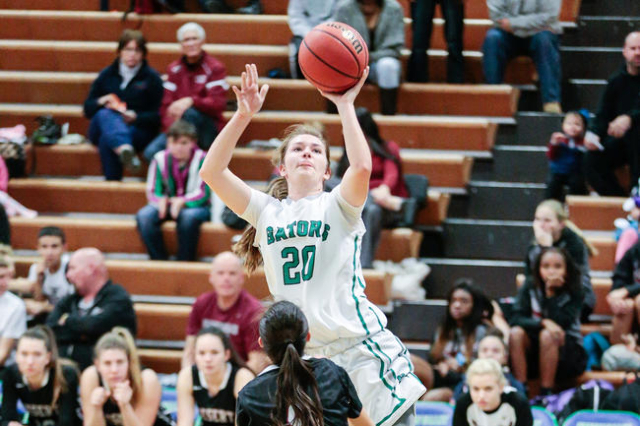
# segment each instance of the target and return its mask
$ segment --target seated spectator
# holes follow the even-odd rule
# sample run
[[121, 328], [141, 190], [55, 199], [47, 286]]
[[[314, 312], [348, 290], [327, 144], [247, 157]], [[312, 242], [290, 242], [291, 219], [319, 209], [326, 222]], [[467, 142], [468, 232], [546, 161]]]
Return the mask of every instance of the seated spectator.
[[529, 377], [534, 378], [540, 375], [542, 396], [551, 394], [555, 382], [574, 378], [586, 371], [587, 355], [582, 344], [582, 336], [580, 330], [580, 315], [583, 304], [584, 291], [580, 279], [580, 271], [565, 248], [546, 247], [536, 259], [533, 266], [533, 276], [525, 281], [524, 285], [520, 288], [514, 305], [511, 321], [510, 355], [514, 375], [520, 382], [525, 383]]
[[430, 354], [430, 359], [434, 372], [434, 385], [423, 398], [427, 400], [449, 401], [452, 396], [454, 387], [458, 384], [467, 365], [477, 357], [478, 344], [488, 330], [487, 309], [491, 309], [491, 304], [487, 297], [474, 285], [467, 280], [459, 280], [450, 291], [447, 298], [448, 302], [448, 308], [445, 317], [435, 333], [434, 342]]
[[616, 229], [615, 237], [617, 242], [615, 256], [615, 264], [617, 265], [627, 251], [637, 243], [639, 239], [640, 202], [640, 196], [638, 196], [636, 191], [633, 196], [627, 199], [623, 204], [623, 211], [628, 213], [626, 219], [622, 218], [616, 219], [614, 222]]
[[483, 58], [483, 69], [486, 82], [490, 84], [500, 84], [504, 82], [505, 69], [509, 60], [522, 55], [530, 56], [533, 60], [540, 80], [540, 86], [544, 112], [561, 113], [561, 65], [559, 43], [559, 36], [562, 30], [558, 17], [560, 12], [561, 0], [532, 1], [518, 0], [487, 0], [487, 5], [494, 27], [487, 32], [482, 48]]
[[638, 243], [626, 252], [614, 270], [613, 283], [610, 292], [607, 297], [607, 301], [613, 313], [612, 325], [613, 327], [610, 338], [612, 344], [616, 344], [623, 343], [622, 338], [623, 335], [640, 331], [640, 243]]
[[256, 376], [246, 366], [236, 352], [229, 338], [223, 331], [216, 327], [205, 327], [199, 331], [195, 339], [195, 365], [183, 368], [178, 377], [177, 389], [178, 411], [178, 426], [192, 426], [196, 420], [194, 411], [196, 407], [202, 421], [202, 426], [212, 426], [224, 424], [235, 425], [236, 400], [241, 389]]
[[198, 0], [203, 11], [209, 13], [228, 13], [251, 14], [260, 14], [264, 11], [260, 0], [247, 0], [246, 6], [235, 9], [229, 5], [229, 0]]
[[336, 10], [339, 0], [326, 0], [322, 1], [312, 0], [289, 0], [287, 12], [289, 27], [293, 36], [289, 46], [289, 59], [290, 73], [292, 78], [299, 79], [303, 78], [298, 62], [298, 53], [302, 40], [313, 27], [325, 22], [330, 21]]
[[387, 116], [396, 114], [398, 89], [400, 85], [401, 71], [400, 54], [405, 42], [404, 37], [405, 32], [402, 6], [395, 0], [342, 0], [338, 5], [334, 20], [348, 24], [361, 34], [369, 50], [370, 80], [380, 87], [380, 111]]
[[0, 155], [0, 203], [8, 216], [21, 216], [29, 218], [34, 218], [39, 214], [34, 210], [28, 209], [8, 194], [8, 187], [10, 175], [4, 158]]
[[68, 280], [66, 276], [66, 270], [69, 259], [64, 231], [57, 227], [51, 226], [41, 228], [38, 233], [37, 247], [40, 259], [30, 267], [28, 277], [13, 280], [10, 284], [10, 290], [32, 295], [32, 297], [24, 299], [28, 313], [37, 324], [45, 321], [47, 316], [61, 299], [74, 292], [74, 287]]
[[[509, 356], [509, 351], [507, 343], [505, 342], [503, 333], [498, 328], [493, 328], [488, 330], [486, 335], [478, 342], [478, 359], [495, 359], [502, 367], [503, 373], [507, 381], [507, 385], [511, 387], [525, 397], [527, 397], [524, 385], [513, 376], [508, 366]], [[454, 390], [453, 399], [457, 400], [465, 393], [469, 393], [469, 388], [464, 375], [461, 381]]]
[[430, 46], [436, 3], [440, 4], [442, 15], [445, 21], [444, 34], [448, 49], [447, 64], [447, 83], [464, 83], [463, 31], [464, 25], [464, 0], [418, 0], [411, 2], [412, 30], [413, 38], [411, 55], [407, 67], [407, 81], [412, 82], [429, 82], [429, 66], [427, 52]]
[[586, 322], [595, 305], [596, 300], [591, 281], [588, 256], [597, 254], [597, 249], [588, 242], [584, 237], [581, 230], [570, 220], [564, 207], [557, 200], [545, 200], [538, 205], [533, 223], [534, 240], [527, 250], [525, 261], [525, 278], [530, 279], [534, 273], [533, 264], [543, 249], [550, 246], [566, 249], [573, 261], [579, 267], [583, 289], [584, 299], [581, 317], [582, 321]]
[[81, 402], [85, 425], [104, 425], [108, 426], [127, 425], [173, 426], [173, 422], [169, 415], [165, 414], [160, 406], [162, 389], [156, 373], [148, 368], [141, 368], [134, 340], [127, 328], [114, 327], [111, 331], [103, 335], [96, 344], [94, 365], [87, 368], [82, 374], [80, 384]]
[[193, 366], [195, 359], [195, 342], [197, 333], [204, 327], [215, 326], [228, 334], [235, 349], [242, 360], [247, 363], [248, 367], [255, 372], [260, 372], [268, 362], [258, 343], [258, 325], [259, 317], [262, 312], [262, 305], [258, 300], [243, 289], [245, 277], [241, 260], [234, 254], [230, 252], [224, 252], [217, 255], [213, 261], [209, 278], [213, 291], [203, 294], [197, 298], [190, 313], [186, 332], [186, 339], [182, 362], [182, 368]]
[[168, 256], [163, 239], [161, 224], [167, 220], [175, 220], [178, 243], [177, 259], [183, 261], [192, 261], [196, 259], [201, 224], [210, 219], [210, 189], [204, 183], [198, 173], [206, 154], [196, 146], [197, 136], [195, 125], [181, 120], [174, 123], [168, 131], [168, 144], [167, 149], [159, 152], [155, 155], [149, 168], [147, 180], [147, 197], [149, 204], [139, 210], [136, 216], [137, 228], [152, 260], [168, 260]]
[[132, 333], [136, 333], [136, 317], [130, 297], [124, 288], [110, 280], [103, 254], [95, 248], [84, 248], [75, 252], [71, 257], [68, 264], [67, 278], [74, 285], [76, 292], [65, 297], [56, 304], [47, 321], [47, 325], [51, 327], [56, 337], [61, 356], [69, 358], [78, 363], [82, 370], [92, 364], [92, 354], [94, 345], [103, 334], [116, 326], [127, 327]]
[[[363, 268], [372, 268], [383, 228], [389, 228], [394, 226], [402, 220], [404, 200], [410, 195], [403, 177], [399, 146], [393, 141], [386, 141], [380, 136], [379, 129], [370, 112], [366, 108], [360, 107], [356, 109], [357, 118], [371, 150], [372, 160], [372, 169], [369, 185], [370, 191], [362, 213], [362, 218], [367, 231], [362, 239], [360, 260]], [[328, 191], [337, 186], [349, 165], [346, 151], [341, 158], [335, 178], [330, 179], [325, 186]]]
[[626, 334], [621, 336], [621, 341], [624, 343], [615, 344], [607, 349], [602, 356], [601, 363], [604, 370], [609, 371], [636, 371], [640, 370], [640, 342], [638, 338], [638, 334]]
[[118, 58], [110, 65], [102, 70], [92, 85], [84, 106], [85, 116], [91, 120], [88, 138], [98, 147], [104, 175], [107, 180], [121, 180], [123, 175], [123, 165], [131, 171], [140, 170], [140, 162], [135, 153], [141, 150], [158, 134], [160, 122], [159, 111], [162, 99], [162, 81], [158, 73], [147, 64], [146, 58], [147, 52], [146, 41], [141, 32], [127, 29], [122, 33], [117, 47]]
[[637, 147], [637, 142], [640, 137], [640, 31], [635, 31], [627, 34], [622, 52], [626, 63], [614, 74], [610, 77], [602, 97], [595, 117], [590, 127], [591, 132], [587, 134], [585, 141], [594, 145], [595, 149], [589, 151], [586, 158], [587, 176], [588, 182], [598, 194], [606, 196], [627, 196], [628, 192], [619, 183], [614, 173], [615, 169], [625, 164], [629, 165], [630, 183], [635, 184], [640, 177], [640, 154]]
[[[205, 30], [198, 24], [194, 22], [188, 22], [180, 27], [177, 32], [177, 39], [181, 46], [182, 57], [167, 66], [167, 79], [164, 83], [164, 93], [160, 110], [163, 131], [166, 132], [172, 124], [181, 119], [196, 126], [198, 136], [199, 146], [206, 151], [224, 125], [224, 119], [222, 114], [226, 107], [226, 94], [229, 87], [226, 81], [226, 69], [224, 64], [207, 53], [203, 49], [206, 36]], [[150, 163], [156, 153], [166, 148], [167, 138], [167, 133], [160, 133], [144, 150], [144, 158]]]
[[586, 177], [584, 171], [584, 156], [587, 149], [584, 144], [584, 138], [588, 117], [586, 112], [572, 111], [565, 115], [562, 125], [562, 132], [554, 132], [551, 136], [548, 146], [547, 156], [549, 160], [549, 170], [546, 185], [545, 199], [555, 199], [561, 202], [565, 202], [565, 185], [569, 186], [569, 195], [588, 195], [589, 191], [586, 184]]
[[500, 425], [523, 426], [533, 426], [534, 422], [532, 412], [526, 397], [505, 386], [506, 381], [499, 363], [493, 359], [480, 359], [473, 362], [467, 371], [467, 383], [471, 392], [462, 395], [457, 401], [453, 417], [452, 426]]
[[0, 415], [0, 424], [10, 426], [22, 425], [23, 414], [18, 412], [18, 401], [22, 403], [28, 413], [29, 419], [25, 425], [52, 425], [79, 426], [83, 424], [79, 417], [78, 394], [79, 372], [71, 362], [59, 358], [53, 332], [47, 326], [37, 326], [26, 331], [18, 340], [16, 355], [16, 364], [6, 369], [4, 376], [2, 389], [3, 393]]
[[2, 314], [0, 316], [0, 371], [13, 363], [13, 353], [15, 342], [26, 330], [26, 323], [27, 319], [25, 303], [19, 297], [8, 291], [9, 282], [13, 273], [13, 265], [7, 257], [0, 257], [0, 311]]

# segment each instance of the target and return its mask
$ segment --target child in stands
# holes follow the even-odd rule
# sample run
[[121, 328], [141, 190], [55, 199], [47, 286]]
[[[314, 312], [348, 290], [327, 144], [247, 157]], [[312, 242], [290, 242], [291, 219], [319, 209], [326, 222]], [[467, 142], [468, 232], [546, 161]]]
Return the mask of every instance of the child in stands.
[[557, 380], [570, 379], [577, 377], [585, 370], [587, 359], [580, 331], [580, 316], [584, 295], [580, 280], [580, 273], [571, 257], [563, 248], [549, 247], [544, 249], [535, 261], [532, 278], [526, 280], [518, 292], [511, 321], [510, 356], [515, 377], [524, 384], [528, 377], [535, 377], [539, 372], [541, 381], [541, 395], [551, 394], [553, 387]]

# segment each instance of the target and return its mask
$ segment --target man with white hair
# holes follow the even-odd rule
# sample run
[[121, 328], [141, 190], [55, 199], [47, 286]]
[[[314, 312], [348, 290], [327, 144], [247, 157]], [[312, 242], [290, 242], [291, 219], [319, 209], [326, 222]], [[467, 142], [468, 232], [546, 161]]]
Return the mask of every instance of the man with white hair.
[[[162, 122], [162, 128], [164, 133], [177, 119], [182, 119], [196, 125], [199, 137], [199, 146], [206, 151], [224, 125], [224, 120], [222, 114], [226, 107], [226, 94], [229, 86], [226, 80], [226, 68], [224, 64], [207, 53], [203, 49], [206, 35], [202, 26], [194, 22], [188, 22], [180, 27], [177, 32], [177, 39], [181, 46], [182, 56], [167, 67], [167, 79], [164, 84], [164, 93], [160, 111]], [[162, 133], [147, 146], [144, 152], [144, 156], [149, 162], [156, 153], [166, 148], [167, 134]]]
[[92, 364], [93, 346], [102, 335], [116, 326], [126, 327], [135, 337], [136, 331], [136, 316], [130, 296], [123, 287], [110, 281], [103, 254], [97, 248], [81, 248], [72, 255], [67, 265], [67, 279], [75, 286], [76, 292], [61, 299], [55, 306], [53, 311], [48, 318], [47, 323], [54, 331], [61, 356], [76, 361], [82, 370]]

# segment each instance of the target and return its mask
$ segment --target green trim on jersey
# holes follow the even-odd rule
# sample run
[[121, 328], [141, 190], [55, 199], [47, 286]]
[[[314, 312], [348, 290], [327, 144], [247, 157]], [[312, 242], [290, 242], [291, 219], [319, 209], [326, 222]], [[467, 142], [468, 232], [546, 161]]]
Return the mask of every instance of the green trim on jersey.
[[360, 304], [355, 294], [355, 289], [356, 283], [358, 279], [356, 272], [357, 271], [356, 267], [357, 263], [358, 243], [358, 236], [356, 235], [354, 239], [353, 265], [352, 290], [352, 298], [354, 299], [356, 306], [356, 311], [362, 325], [365, 330], [367, 336], [371, 334], [368, 328], [361, 312], [360, 311]]

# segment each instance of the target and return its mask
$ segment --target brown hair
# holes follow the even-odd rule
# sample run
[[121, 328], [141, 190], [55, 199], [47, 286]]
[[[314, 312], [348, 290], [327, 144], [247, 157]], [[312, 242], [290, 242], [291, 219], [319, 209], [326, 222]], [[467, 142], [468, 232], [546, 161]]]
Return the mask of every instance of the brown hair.
[[169, 128], [167, 132], [167, 138], [172, 138], [177, 139], [181, 137], [186, 137], [194, 141], [197, 141], [198, 135], [196, 127], [191, 123], [181, 119], [173, 123]]
[[[285, 131], [285, 135], [281, 144], [276, 150], [272, 158], [272, 163], [275, 167], [279, 167], [284, 161], [288, 146], [293, 139], [301, 135], [311, 135], [316, 137], [322, 141], [325, 147], [327, 163], [327, 170], [330, 166], [330, 146], [328, 141], [323, 135], [321, 130], [315, 126], [307, 124], [290, 125]], [[233, 252], [244, 260], [244, 266], [247, 274], [251, 274], [263, 261], [262, 256], [258, 248], [254, 246], [256, 230], [253, 226], [249, 226], [245, 230], [240, 239], [233, 247]], [[285, 199], [288, 195], [288, 185], [285, 177], [279, 176], [270, 182], [266, 192], [268, 194], [279, 200]]]
[[537, 206], [536, 210], [541, 207], [545, 207], [551, 210], [556, 216], [559, 222], [563, 223], [568, 228], [579, 236], [587, 247], [588, 252], [590, 257], [596, 256], [598, 252], [597, 248], [588, 241], [581, 229], [570, 220], [568, 213], [562, 203], [554, 199], [548, 199], [543, 201]]
[[136, 402], [140, 394], [142, 387], [141, 369], [136, 347], [135, 342], [129, 330], [123, 327], [114, 327], [111, 331], [103, 335], [98, 341], [94, 350], [94, 357], [97, 359], [103, 351], [113, 349], [122, 350], [127, 356], [129, 368], [129, 378], [133, 392], [132, 397], [132, 402]]
[[143, 57], [147, 58], [146, 57], [147, 53], [146, 40], [142, 32], [137, 30], [125, 29], [122, 33], [118, 41], [117, 53], [120, 53], [130, 41], [135, 41], [138, 49], [143, 53]]

